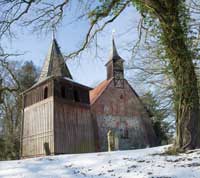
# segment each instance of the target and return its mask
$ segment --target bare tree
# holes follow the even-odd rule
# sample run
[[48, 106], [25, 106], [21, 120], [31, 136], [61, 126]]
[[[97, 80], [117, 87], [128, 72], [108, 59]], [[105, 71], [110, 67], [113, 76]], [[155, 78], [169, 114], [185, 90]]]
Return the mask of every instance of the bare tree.
[[[173, 90], [173, 99], [176, 112], [176, 148], [179, 150], [191, 149], [200, 147], [200, 138], [199, 140], [200, 130], [199, 95], [198, 91], [197, 76], [195, 68], [198, 63], [199, 55], [198, 51], [199, 43], [199, 26], [198, 19], [191, 18], [193, 14], [199, 14], [199, 2], [195, 0], [190, 1], [189, 3], [183, 0], [119, 0], [97, 1], [84, 1], [78, 0], [83, 10], [78, 19], [83, 18], [88, 18], [90, 21], [90, 25], [84, 41], [79, 50], [67, 55], [66, 57], [73, 57], [79, 54], [92, 43], [95, 36], [100, 32], [109, 24], [113, 22], [128, 6], [132, 5], [136, 7], [140, 13], [142, 18], [140, 25], [139, 42], [135, 45], [139, 45], [143, 35], [143, 33], [155, 42], [159, 47], [162, 47], [162, 51], [158, 50], [161, 62], [166, 62], [167, 66], [170, 70], [171, 74], [167, 76], [172, 76]], [[33, 29], [46, 30], [53, 27], [54, 28], [60, 24], [63, 18], [67, 13], [67, 7], [69, 10], [72, 0], [52, 1], [38, 0], [16, 1], [18, 0], [8, 1], [4, 0], [0, 2], [0, 6], [2, 9], [0, 16], [0, 37], [13, 34], [12, 26], [17, 24], [18, 25], [32, 26]], [[153, 44], [150, 40], [148, 44], [153, 45]], [[165, 72], [166, 66], [165, 66], [163, 72]], [[134, 50], [135, 46], [131, 49]]]

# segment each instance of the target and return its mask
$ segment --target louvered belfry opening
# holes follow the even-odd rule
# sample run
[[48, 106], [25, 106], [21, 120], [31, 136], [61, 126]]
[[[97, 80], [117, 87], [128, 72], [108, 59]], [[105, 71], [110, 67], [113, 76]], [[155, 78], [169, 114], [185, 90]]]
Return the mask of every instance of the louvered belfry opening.
[[48, 87], [45, 87], [44, 90], [44, 99], [48, 98]]

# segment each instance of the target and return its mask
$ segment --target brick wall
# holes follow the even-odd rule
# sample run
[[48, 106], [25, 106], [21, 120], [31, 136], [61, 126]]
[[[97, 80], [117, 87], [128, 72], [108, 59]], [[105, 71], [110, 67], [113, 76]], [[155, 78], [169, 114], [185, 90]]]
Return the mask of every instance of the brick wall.
[[107, 151], [107, 133], [110, 128], [118, 135], [119, 141], [119, 149], [124, 150], [122, 149], [127, 149], [140, 148], [150, 146], [155, 144], [155, 135], [151, 123], [151, 121], [143, 105], [134, 90], [133, 90], [125, 79], [125, 84], [123, 89], [117, 88], [114, 86], [114, 82], [112, 81], [99, 98], [95, 101], [91, 107], [93, 113], [96, 117], [98, 128], [98, 143], [101, 151]]

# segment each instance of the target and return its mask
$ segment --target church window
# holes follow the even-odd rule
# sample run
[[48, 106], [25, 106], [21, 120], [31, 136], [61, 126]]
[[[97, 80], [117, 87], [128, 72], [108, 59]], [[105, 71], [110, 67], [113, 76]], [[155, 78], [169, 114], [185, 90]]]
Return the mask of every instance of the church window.
[[128, 131], [127, 127], [124, 131], [124, 138], [129, 138]]
[[48, 96], [48, 87], [45, 87], [44, 92], [44, 98], [45, 100]]
[[120, 131], [120, 137], [123, 139], [128, 139], [129, 138], [128, 133], [128, 129], [126, 128], [121, 128]]
[[61, 94], [62, 98], [65, 98], [66, 96], [65, 87], [63, 85], [61, 88]]
[[123, 123], [120, 123], [119, 130], [120, 128], [120, 137], [123, 139], [128, 139], [129, 137], [128, 129], [125, 122], [121, 122]]
[[77, 90], [74, 90], [74, 99], [77, 103], [78, 102], [80, 101], [79, 94]]

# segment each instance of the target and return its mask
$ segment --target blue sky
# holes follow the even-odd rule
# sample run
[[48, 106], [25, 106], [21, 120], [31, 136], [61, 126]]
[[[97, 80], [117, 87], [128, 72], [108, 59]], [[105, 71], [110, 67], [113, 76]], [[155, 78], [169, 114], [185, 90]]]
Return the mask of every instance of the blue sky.
[[[89, 86], [93, 86], [97, 84], [106, 78], [106, 69], [104, 65], [108, 60], [109, 55], [111, 47], [111, 40], [113, 28], [115, 31], [115, 41], [120, 55], [125, 61], [125, 65], [131, 58], [131, 52], [126, 51], [127, 44], [131, 42], [136, 41], [138, 37], [137, 27], [140, 17], [136, 10], [132, 7], [129, 7], [119, 16], [115, 22], [106, 27], [104, 31], [98, 36], [98, 44], [100, 45], [100, 49], [98, 51], [98, 57], [95, 56], [96, 49], [93, 47], [83, 52], [82, 55], [74, 59], [67, 61], [67, 64], [73, 76], [74, 80], [81, 83]], [[24, 29], [17, 29], [17, 37], [11, 41], [6, 41], [6, 46], [7, 50], [20, 53], [25, 53], [24, 55], [17, 58], [17, 60], [23, 61], [28, 60], [32, 60], [37, 66], [41, 67], [47, 54], [48, 49], [52, 39], [52, 33], [42, 34], [32, 33], [29, 28]], [[66, 54], [75, 50], [79, 48], [84, 39], [84, 37], [87, 31], [89, 24], [87, 20], [82, 20], [77, 22], [71, 23], [74, 14], [70, 13], [64, 18], [62, 25], [57, 29], [56, 38], [63, 54]], [[131, 75], [135, 75], [132, 72]], [[125, 76], [128, 78], [128, 75]]]

